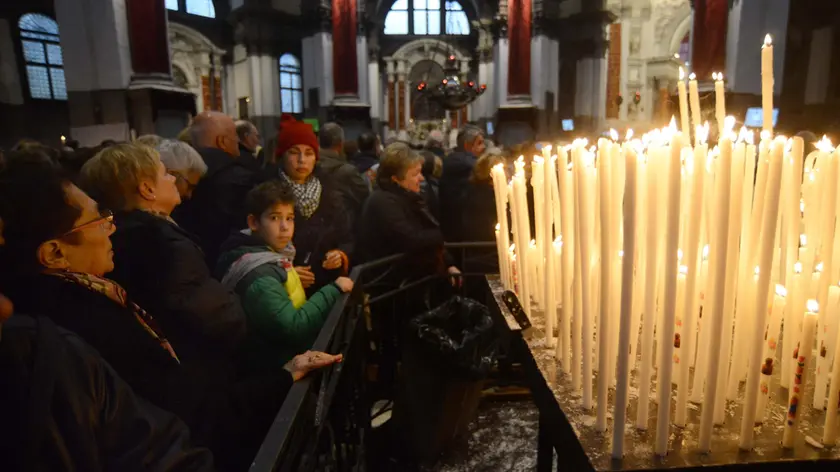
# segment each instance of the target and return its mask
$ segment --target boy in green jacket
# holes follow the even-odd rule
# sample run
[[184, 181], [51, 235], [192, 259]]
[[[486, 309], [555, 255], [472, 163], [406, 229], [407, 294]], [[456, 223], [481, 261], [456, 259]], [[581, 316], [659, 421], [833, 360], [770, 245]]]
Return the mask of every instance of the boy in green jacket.
[[238, 294], [248, 321], [248, 336], [243, 347], [243, 360], [246, 368], [256, 369], [269, 368], [284, 364], [295, 356], [310, 349], [331, 309], [342, 293], [352, 291], [353, 283], [349, 278], [339, 277], [334, 283], [324, 286], [307, 301], [301, 281], [292, 264], [295, 257], [295, 248], [293, 244], [295, 210], [294, 197], [290, 189], [275, 181], [270, 181], [256, 187], [247, 194], [246, 203], [248, 229], [234, 234], [223, 244], [218, 267], [224, 285]]

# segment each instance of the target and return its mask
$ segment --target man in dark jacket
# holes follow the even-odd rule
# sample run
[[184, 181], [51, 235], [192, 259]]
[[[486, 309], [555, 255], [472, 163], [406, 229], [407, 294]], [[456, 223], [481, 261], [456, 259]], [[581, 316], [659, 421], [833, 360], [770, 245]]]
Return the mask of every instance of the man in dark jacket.
[[209, 450], [191, 447], [188, 429], [177, 417], [154, 406], [135, 395], [132, 390], [93, 349], [73, 333], [59, 328], [48, 318], [35, 318], [18, 314], [10, 318], [12, 308], [8, 301], [0, 295], [0, 376], [4, 386], [0, 391], [0, 437], [0, 470], [170, 471], [213, 471], [213, 458]]
[[350, 162], [355, 165], [359, 173], [363, 174], [375, 165], [379, 163], [380, 152], [381, 148], [378, 136], [372, 132], [368, 131], [361, 134], [357, 140], [358, 152]]
[[239, 138], [240, 162], [250, 169], [253, 172], [259, 172], [263, 166], [263, 157], [259, 150], [261, 142], [261, 137], [259, 131], [251, 122], [244, 120], [235, 121], [236, 131]]
[[485, 149], [484, 137], [481, 129], [473, 125], [465, 125], [458, 133], [456, 150], [443, 160], [443, 172], [440, 180], [439, 193], [439, 199], [441, 207], [441, 227], [448, 242], [457, 240], [459, 221], [462, 211], [463, 201], [475, 163]]
[[318, 165], [324, 175], [335, 183], [337, 190], [341, 195], [344, 206], [349, 212], [354, 223], [361, 211], [362, 206], [369, 194], [368, 185], [354, 166], [348, 163], [343, 155], [344, 137], [344, 130], [337, 123], [327, 123], [320, 129], [319, 140], [320, 147], [319, 152], [319, 161]]
[[232, 231], [242, 229], [245, 224], [244, 200], [247, 193], [254, 185], [254, 173], [238, 160], [239, 154], [239, 139], [233, 119], [219, 112], [204, 112], [196, 117], [190, 128], [192, 144], [201, 155], [208, 167], [207, 172], [194, 191], [193, 197], [178, 209], [173, 216], [176, 221], [187, 230], [198, 236], [210, 267], [214, 267], [218, 254], [219, 247]]

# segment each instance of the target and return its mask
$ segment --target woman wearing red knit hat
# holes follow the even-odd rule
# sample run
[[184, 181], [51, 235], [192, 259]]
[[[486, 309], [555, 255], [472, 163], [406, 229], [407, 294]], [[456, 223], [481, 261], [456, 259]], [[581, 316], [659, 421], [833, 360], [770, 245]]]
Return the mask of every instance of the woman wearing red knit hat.
[[294, 263], [308, 296], [340, 275], [345, 275], [353, 246], [352, 224], [332, 181], [320, 172], [318, 166], [318, 140], [310, 124], [298, 121], [290, 115], [284, 113], [279, 126], [275, 154], [277, 165], [272, 172], [271, 179], [278, 179], [290, 188], [295, 197], [295, 231], [293, 242], [297, 250]]

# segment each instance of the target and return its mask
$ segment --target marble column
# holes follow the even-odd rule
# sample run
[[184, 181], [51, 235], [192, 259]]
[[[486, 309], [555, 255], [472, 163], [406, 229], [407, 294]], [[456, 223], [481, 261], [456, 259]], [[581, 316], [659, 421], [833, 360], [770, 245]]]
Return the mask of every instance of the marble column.
[[386, 134], [385, 139], [390, 138], [392, 133], [396, 133], [398, 124], [397, 123], [398, 105], [396, 95], [396, 70], [394, 61], [386, 58], [386, 75], [387, 79], [386, 90], [386, 97], [385, 116], [387, 124]]

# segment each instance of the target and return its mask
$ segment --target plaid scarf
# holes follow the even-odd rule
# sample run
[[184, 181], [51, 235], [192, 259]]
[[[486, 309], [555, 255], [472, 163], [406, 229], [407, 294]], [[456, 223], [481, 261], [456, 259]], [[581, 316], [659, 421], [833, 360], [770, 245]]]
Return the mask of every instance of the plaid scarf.
[[295, 197], [295, 207], [302, 216], [309, 219], [319, 207], [322, 190], [322, 186], [320, 180], [316, 177], [312, 176], [303, 184], [299, 184], [292, 181], [284, 172], [280, 172], [280, 175], [283, 179], [290, 187]]
[[75, 283], [88, 289], [106, 296], [116, 303], [126, 308], [131, 309], [137, 322], [160, 344], [162, 348], [168, 352], [176, 362], [181, 363], [173, 348], [160, 329], [153, 317], [140, 307], [129, 300], [126, 291], [118, 284], [111, 280], [89, 274], [74, 272], [55, 272], [51, 274], [70, 282]]

